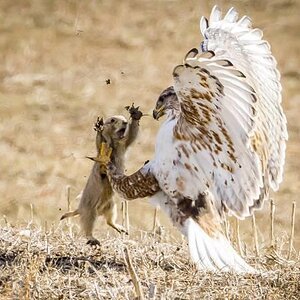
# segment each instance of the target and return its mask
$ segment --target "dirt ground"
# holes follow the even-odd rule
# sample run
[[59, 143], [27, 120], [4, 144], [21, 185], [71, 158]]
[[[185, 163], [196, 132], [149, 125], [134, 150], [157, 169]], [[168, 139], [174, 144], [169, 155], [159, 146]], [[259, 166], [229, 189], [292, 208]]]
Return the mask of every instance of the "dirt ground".
[[[254, 25], [264, 30], [264, 36], [270, 42], [282, 76], [284, 110], [288, 118], [289, 138], [284, 180], [279, 192], [272, 196], [276, 203], [276, 236], [286, 237], [289, 231], [292, 201], [297, 201], [295, 241], [296, 250], [300, 248], [300, 199], [298, 195], [300, 188], [300, 108], [300, 20], [299, 15], [300, 1], [292, 0], [261, 1], [255, 0], [227, 1], [137, 1], [95, 1], [25, 0], [21, 1], [1, 0], [0, 5], [0, 137], [0, 215], [5, 217], [11, 224], [24, 222], [30, 219], [32, 204], [34, 213], [34, 219], [37, 224], [58, 223], [59, 217], [67, 208], [66, 187], [71, 186], [72, 207], [76, 206], [75, 197], [83, 188], [92, 164], [84, 156], [95, 154], [93, 124], [98, 115], [106, 117], [115, 114], [126, 114], [124, 106], [133, 103], [138, 104], [145, 113], [150, 113], [161, 90], [172, 84], [172, 71], [174, 66], [181, 62], [186, 52], [201, 41], [198, 24], [200, 15], [207, 15], [215, 2], [225, 10], [234, 5], [242, 15], [247, 14], [253, 19]], [[154, 140], [160, 123], [145, 117], [141, 123], [141, 134], [137, 142], [128, 153], [127, 169], [129, 173], [135, 170], [153, 156]], [[143, 199], [129, 203], [130, 221], [133, 227], [148, 230], [152, 227], [153, 208]], [[264, 209], [256, 214], [261, 245], [269, 243], [269, 203], [265, 203]], [[252, 232], [250, 219], [241, 223], [243, 241], [252, 243]], [[97, 226], [98, 232], [109, 230], [101, 218]], [[171, 224], [160, 214], [160, 221], [168, 230]]]

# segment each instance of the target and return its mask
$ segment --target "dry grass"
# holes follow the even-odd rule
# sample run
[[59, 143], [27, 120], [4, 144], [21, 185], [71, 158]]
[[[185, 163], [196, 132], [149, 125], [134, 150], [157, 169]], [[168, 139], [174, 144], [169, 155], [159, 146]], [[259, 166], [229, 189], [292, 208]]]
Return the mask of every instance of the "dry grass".
[[[10, 223], [17, 219], [26, 221], [30, 216], [30, 203], [34, 205], [36, 220], [40, 225], [46, 221], [57, 222], [62, 211], [67, 209], [65, 198], [65, 186], [71, 185], [71, 206], [75, 207], [74, 199], [84, 186], [91, 164], [84, 156], [94, 154], [94, 140], [93, 123], [97, 115], [125, 114], [123, 107], [134, 101], [146, 112], [150, 112], [159, 92], [171, 83], [171, 71], [182, 59], [187, 50], [197, 45], [200, 40], [198, 25], [199, 14], [208, 15], [213, 4], [218, 3], [225, 9], [232, 5], [236, 6], [242, 14], [247, 13], [253, 18], [254, 24], [264, 29], [265, 36], [270, 41], [283, 77], [284, 108], [288, 118], [290, 139], [288, 146], [285, 179], [280, 190], [274, 197], [277, 206], [276, 219], [276, 231], [286, 232], [290, 224], [287, 215], [292, 201], [299, 203], [296, 213], [295, 244], [299, 249], [300, 241], [299, 237], [300, 225], [299, 211], [300, 169], [299, 151], [300, 145], [300, 121], [299, 117], [300, 95], [299, 73], [300, 65], [299, 57], [300, 47], [299, 31], [300, 21], [298, 15], [300, 1], [257, 1], [253, 0], [229, 1], [190, 0], [186, 1], [81, 1], [37, 0], [13, 1], [7, 0], [0, 3], [0, 15], [2, 22], [0, 30], [0, 129], [1, 135], [0, 158], [0, 215], [6, 215]], [[142, 121], [141, 136], [128, 155], [128, 172], [135, 170], [153, 155], [153, 142], [160, 123], [145, 117]], [[152, 210], [146, 199], [128, 204], [132, 223], [142, 229], [151, 230]], [[263, 222], [268, 210], [267, 204], [265, 210], [257, 214], [258, 240], [265, 226]], [[251, 239], [251, 220], [239, 224], [244, 230], [244, 239]], [[171, 224], [164, 218], [162, 222], [166, 227]], [[100, 219], [100, 229], [107, 228]], [[110, 86], [104, 81], [108, 78], [112, 79]], [[142, 219], [138, 217], [141, 212], [145, 215]]]
[[[84, 186], [92, 164], [83, 157], [94, 153], [94, 140], [93, 123], [97, 115], [125, 114], [124, 106], [134, 101], [146, 112], [150, 112], [159, 92], [171, 83], [171, 71], [182, 59], [187, 50], [197, 45], [200, 40], [198, 25], [199, 14], [207, 15], [213, 4], [217, 3], [225, 9], [232, 5], [236, 6], [242, 14], [247, 13], [253, 18], [255, 24], [263, 29], [266, 37], [270, 42], [283, 76], [283, 104], [288, 118], [290, 139], [288, 145], [285, 178], [280, 190], [274, 197], [276, 204], [276, 232], [286, 232], [289, 226], [288, 212], [292, 201], [297, 201], [295, 237], [295, 246], [300, 247], [300, 220], [299, 216], [300, 166], [299, 154], [300, 144], [300, 121], [299, 117], [300, 95], [299, 73], [300, 61], [299, 17], [300, 1], [285, 0], [259, 2], [255, 0], [229, 1], [190, 0], [186, 1], [85, 1], [33, 0], [15, 1], [5, 0], [0, 2], [0, 15], [2, 22], [0, 30], [0, 129], [1, 135], [0, 158], [0, 215], [6, 215], [10, 223], [17, 219], [26, 221], [30, 216], [30, 203], [34, 205], [36, 220], [40, 225], [46, 221], [57, 222], [62, 211], [67, 209], [65, 198], [65, 186], [71, 185], [71, 206], [75, 207], [74, 199]], [[135, 170], [146, 160], [152, 157], [154, 140], [159, 123], [145, 117], [141, 122], [142, 134], [128, 155], [128, 172]], [[131, 223], [142, 229], [151, 230], [152, 211], [146, 199], [129, 204], [129, 211], [144, 214], [142, 219], [131, 213]], [[257, 214], [258, 238], [261, 239], [265, 227], [264, 220], [268, 212], [267, 204], [264, 210]], [[239, 224], [244, 230], [243, 239], [251, 240], [251, 219]], [[101, 219], [99, 229], [108, 230]], [[169, 222], [163, 218], [162, 223], [169, 227]], [[108, 78], [112, 79], [110, 86], [104, 81]]]
[[[137, 230], [134, 238], [107, 235], [103, 235], [101, 241], [101, 247], [93, 249], [85, 244], [85, 240], [81, 238], [72, 230], [72, 234], [66, 232], [62, 226], [45, 229], [35, 228], [32, 223], [25, 227], [13, 227], [7, 224], [0, 229], [0, 299], [134, 299], [137, 295], [134, 283], [138, 284], [146, 299], [288, 299], [298, 299], [300, 291], [300, 258], [293, 255], [292, 260], [288, 261], [281, 257], [287, 255], [283, 251], [279, 255], [269, 249], [261, 249], [262, 255], [258, 258], [248, 251], [247, 260], [262, 272], [257, 275], [214, 274], [197, 271], [188, 259], [186, 242], [178, 240], [170, 240], [164, 235], [155, 235]], [[130, 253], [131, 259], [129, 268], [126, 250]], [[132, 268], [136, 274], [132, 276]]]

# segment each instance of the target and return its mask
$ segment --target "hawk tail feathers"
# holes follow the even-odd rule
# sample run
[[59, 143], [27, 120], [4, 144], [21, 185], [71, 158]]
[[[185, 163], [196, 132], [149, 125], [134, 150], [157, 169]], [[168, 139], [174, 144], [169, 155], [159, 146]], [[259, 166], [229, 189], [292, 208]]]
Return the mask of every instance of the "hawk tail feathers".
[[224, 235], [221, 235], [217, 238], [213, 238], [206, 233], [192, 218], [188, 218], [185, 222], [184, 227], [186, 227], [184, 230], [187, 236], [190, 254], [193, 261], [197, 266], [199, 270], [219, 271], [243, 273], [256, 273], [257, 271], [252, 267], [246, 263], [243, 259], [234, 249]]

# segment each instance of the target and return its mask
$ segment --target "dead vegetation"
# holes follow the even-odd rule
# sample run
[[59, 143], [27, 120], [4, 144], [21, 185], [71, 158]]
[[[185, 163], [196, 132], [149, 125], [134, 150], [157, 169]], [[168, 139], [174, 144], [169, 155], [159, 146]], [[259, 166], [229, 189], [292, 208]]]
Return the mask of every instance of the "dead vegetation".
[[235, 220], [227, 220], [224, 225], [224, 231], [243, 257], [258, 270], [257, 274], [214, 273], [198, 271], [190, 261], [186, 241], [183, 237], [176, 239], [160, 225], [159, 212], [156, 208], [153, 215], [153, 228], [149, 232], [138, 230], [130, 225], [130, 218], [126, 201], [122, 206], [122, 224], [130, 231], [130, 235], [102, 234], [99, 245], [92, 247], [86, 244], [86, 240], [79, 233], [78, 226], [68, 220], [59, 224], [49, 226], [47, 222], [40, 228], [34, 222], [34, 212], [31, 208], [31, 220], [26, 224], [13, 226], [3, 219], [0, 229], [0, 299], [151, 299], [282, 299], [298, 299], [300, 291], [300, 254], [294, 247], [295, 215], [295, 203], [292, 207], [290, 234], [278, 237], [274, 228], [275, 206], [272, 200], [270, 207], [270, 218], [265, 220], [267, 229], [265, 233], [270, 235], [269, 243], [263, 245], [258, 241], [257, 234], [258, 228], [253, 221], [252, 234], [254, 238], [252, 244], [246, 243], [241, 238], [239, 223]]
[[170, 240], [168, 236], [139, 231], [134, 231], [134, 237], [122, 236], [114, 237], [110, 235], [102, 236], [100, 247], [92, 248], [85, 244], [85, 240], [72, 230], [65, 230], [64, 226], [45, 228], [38, 228], [31, 224], [17, 228], [7, 224], [0, 229], [0, 299], [133, 299], [139, 295], [139, 299], [272, 299], [298, 299], [300, 291], [300, 263], [299, 256], [293, 251], [292, 257], [287, 261], [287, 251], [278, 250], [277, 252], [268, 248], [260, 249], [260, 255], [256, 256], [253, 251], [247, 250], [247, 260], [262, 272], [256, 275], [239, 275], [227, 273], [219, 274], [204, 273], [196, 270], [189, 260], [185, 240]]
[[[277, 229], [286, 232], [290, 222], [286, 217], [292, 201], [299, 202], [300, 178], [300, 162], [299, 158], [300, 140], [300, 85], [297, 73], [300, 68], [299, 0], [274, 0], [270, 1], [244, 0], [227, 0], [147, 1], [127, 0], [123, 1], [41, 0], [5, 1], [0, 2], [0, 15], [2, 22], [0, 30], [0, 129], [1, 135], [0, 158], [0, 215], [5, 215], [12, 224], [16, 220], [27, 220], [30, 216], [30, 204], [34, 205], [36, 222], [42, 226], [45, 220], [58, 223], [60, 213], [66, 210], [64, 189], [68, 184], [72, 187], [70, 196], [72, 209], [76, 207], [75, 198], [83, 188], [92, 165], [84, 157], [94, 155], [94, 138], [93, 123], [98, 115], [105, 117], [117, 114], [127, 114], [123, 107], [134, 102], [146, 113], [150, 113], [159, 93], [170, 84], [173, 67], [182, 61], [183, 55], [191, 48], [197, 46], [201, 38], [198, 24], [200, 15], [208, 15], [213, 5], [217, 3], [225, 10], [234, 5], [241, 14], [251, 15], [254, 25], [264, 29], [264, 35], [270, 43], [282, 74], [283, 92], [283, 106], [288, 119], [289, 135], [284, 181], [275, 197], [277, 209], [276, 218]], [[141, 134], [137, 142], [128, 153], [126, 167], [129, 173], [134, 171], [153, 155], [154, 141], [160, 123], [145, 117], [141, 122]], [[129, 204], [132, 224], [144, 230], [151, 230], [152, 210], [146, 199]], [[264, 229], [264, 219], [269, 210], [266, 206], [256, 217], [259, 239]], [[251, 240], [251, 220], [239, 223], [244, 233], [243, 239]], [[97, 227], [107, 231], [104, 220], [99, 220]], [[295, 226], [296, 232], [300, 231], [300, 220], [298, 216]], [[161, 223], [170, 228], [170, 223], [161, 216]], [[300, 238], [295, 234], [295, 244], [299, 248]], [[296, 212], [299, 216], [298, 204]]]

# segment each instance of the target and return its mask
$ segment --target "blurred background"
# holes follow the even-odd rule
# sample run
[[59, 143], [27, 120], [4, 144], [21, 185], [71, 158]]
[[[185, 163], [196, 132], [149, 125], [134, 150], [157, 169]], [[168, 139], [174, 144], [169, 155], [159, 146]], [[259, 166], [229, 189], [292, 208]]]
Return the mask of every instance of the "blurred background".
[[[279, 192], [273, 195], [276, 205], [276, 235], [282, 237], [289, 231], [292, 200], [298, 203], [296, 214], [296, 247], [300, 248], [300, 170], [300, 55], [300, 0], [288, 0], [261, 1], [257, 0], [221, 1], [192, 0], [184, 1], [165, 1], [161, 0], [143, 1], [92, 0], [88, 1], [32, 0], [0, 0], [0, 134], [0, 220], [4, 216], [12, 224], [26, 223], [30, 219], [31, 205], [33, 205], [35, 221], [42, 226], [45, 221], [57, 224], [62, 213], [67, 210], [66, 187], [71, 185], [71, 207], [76, 208], [75, 196], [83, 189], [93, 163], [84, 157], [95, 154], [93, 123], [98, 116], [108, 117], [114, 114], [127, 114], [123, 107], [134, 102], [146, 113], [151, 112], [158, 95], [164, 88], [172, 84], [172, 71], [174, 66], [181, 62], [186, 52], [193, 47], [197, 47], [201, 39], [198, 23], [201, 15], [208, 16], [213, 4], [219, 4], [224, 12], [232, 6], [237, 8], [241, 16], [245, 14], [251, 16], [255, 27], [263, 29], [265, 38], [270, 42], [282, 76], [284, 109], [288, 119], [289, 135], [284, 181]], [[155, 137], [160, 124], [149, 117], [144, 117], [141, 122], [141, 133], [138, 140], [128, 153], [127, 172], [131, 173], [152, 157]], [[129, 203], [130, 222], [133, 227], [148, 230], [152, 229], [153, 209], [145, 198]], [[260, 241], [268, 244], [269, 216], [269, 201], [262, 211], [256, 213]], [[251, 242], [251, 220], [245, 220], [242, 224], [242, 240]], [[109, 230], [100, 217], [96, 227], [96, 235]], [[172, 227], [161, 212], [158, 219], [167, 229]]]

